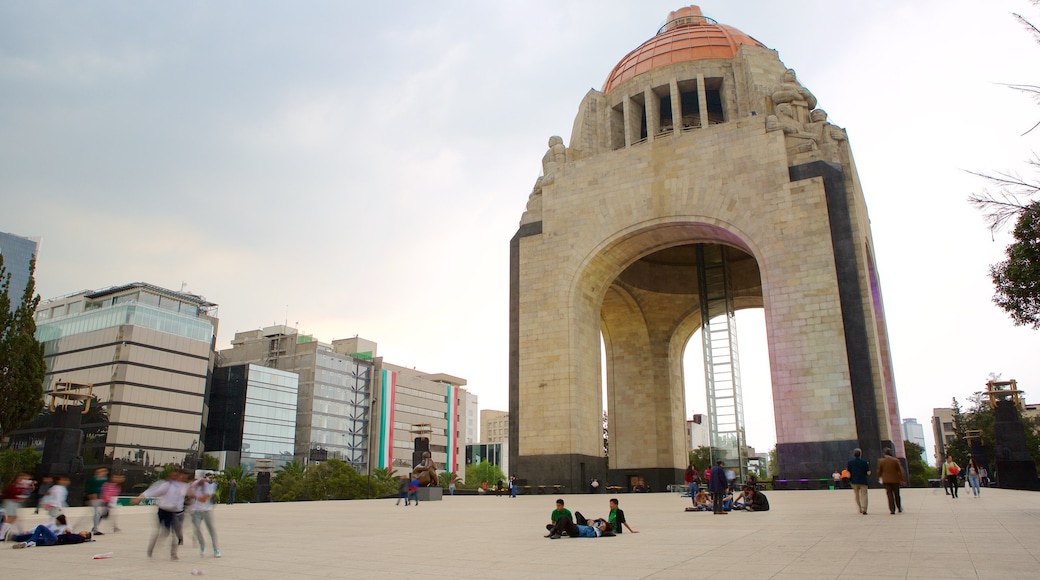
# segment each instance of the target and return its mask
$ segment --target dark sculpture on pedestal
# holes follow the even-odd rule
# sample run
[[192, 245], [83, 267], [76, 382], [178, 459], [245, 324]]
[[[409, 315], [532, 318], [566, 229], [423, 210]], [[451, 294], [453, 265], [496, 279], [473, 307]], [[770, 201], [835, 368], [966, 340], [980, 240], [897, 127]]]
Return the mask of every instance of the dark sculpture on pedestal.
[[418, 480], [420, 487], [428, 487], [438, 485], [438, 476], [435, 464], [432, 460], [431, 454], [428, 450], [422, 453], [422, 461], [412, 470], [412, 477]]

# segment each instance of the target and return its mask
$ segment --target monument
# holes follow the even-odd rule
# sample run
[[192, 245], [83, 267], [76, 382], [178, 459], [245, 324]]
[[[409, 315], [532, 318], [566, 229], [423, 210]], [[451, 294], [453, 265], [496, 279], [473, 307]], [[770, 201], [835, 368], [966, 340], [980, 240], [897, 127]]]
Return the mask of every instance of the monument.
[[[885, 321], [867, 211], [846, 132], [828, 120], [817, 99], [771, 49], [733, 27], [719, 24], [693, 6], [672, 12], [657, 34], [620, 60], [600, 90], [591, 89], [580, 103], [568, 143], [551, 136], [541, 170], [510, 246], [509, 464], [533, 485], [562, 485], [567, 492], [585, 490], [593, 477], [622, 488], [643, 477], [653, 490], [681, 481], [687, 458], [682, 354], [695, 331], [702, 329], [713, 451], [731, 467], [744, 469], [744, 425], [733, 311], [746, 308], [764, 309], [781, 478], [825, 478], [859, 446], [872, 465], [885, 446], [904, 454]], [[603, 382], [609, 419], [609, 467], [603, 452]], [[601, 371], [601, 340], [605, 355], [605, 377]]]

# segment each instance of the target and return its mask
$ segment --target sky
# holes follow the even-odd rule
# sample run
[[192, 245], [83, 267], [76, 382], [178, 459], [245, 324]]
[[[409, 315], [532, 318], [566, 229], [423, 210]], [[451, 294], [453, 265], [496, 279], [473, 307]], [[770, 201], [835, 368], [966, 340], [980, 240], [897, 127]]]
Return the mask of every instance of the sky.
[[[508, 247], [538, 174], [549, 135], [561, 135], [566, 143], [581, 100], [591, 87], [599, 90], [615, 63], [653, 35], [679, 3], [647, 0], [356, 3], [352, 2], [156, 2], [0, 0], [0, 230], [41, 239], [36, 288], [44, 299], [138, 281], [202, 295], [219, 306], [218, 348], [227, 348], [235, 332], [286, 323], [325, 342], [357, 335], [375, 341], [387, 362], [464, 377], [483, 409], [508, 409]], [[990, 372], [1017, 379], [1030, 402], [1040, 402], [1040, 331], [1015, 326], [993, 303], [988, 267], [1003, 259], [1010, 232], [993, 233], [965, 198], [987, 185], [969, 172], [1026, 171], [1026, 160], [1040, 150], [1040, 130], [1023, 135], [1040, 117], [1040, 106], [1004, 85], [1038, 83], [1040, 48], [1010, 14], [1015, 11], [1040, 22], [1040, 9], [1027, 0], [809, 1], [717, 1], [701, 3], [703, 13], [774, 48], [837, 125], [846, 128], [868, 206], [889, 331], [901, 416], [927, 424], [933, 410], [983, 389]], [[775, 445], [764, 318], [760, 310], [739, 313], [738, 324], [748, 443], [763, 451]], [[687, 414], [706, 412], [696, 339], [687, 353]]]

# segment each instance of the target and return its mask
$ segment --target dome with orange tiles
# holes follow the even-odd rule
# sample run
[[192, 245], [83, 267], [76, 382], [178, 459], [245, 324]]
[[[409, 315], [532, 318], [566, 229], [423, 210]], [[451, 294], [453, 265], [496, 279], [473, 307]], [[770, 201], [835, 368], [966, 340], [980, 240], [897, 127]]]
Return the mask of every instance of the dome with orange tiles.
[[714, 20], [704, 16], [698, 6], [689, 6], [670, 13], [666, 22], [655, 36], [624, 57], [611, 72], [603, 87], [604, 93], [638, 75], [663, 66], [681, 62], [706, 59], [729, 59], [734, 57], [741, 45], [765, 46], [760, 42], [733, 27], [719, 24]]

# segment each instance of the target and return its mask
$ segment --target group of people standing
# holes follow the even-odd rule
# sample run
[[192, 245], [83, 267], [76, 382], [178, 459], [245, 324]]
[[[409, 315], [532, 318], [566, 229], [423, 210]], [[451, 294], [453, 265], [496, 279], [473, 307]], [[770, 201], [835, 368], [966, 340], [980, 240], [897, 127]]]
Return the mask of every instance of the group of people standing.
[[178, 547], [183, 544], [182, 526], [185, 511], [189, 512], [194, 531], [194, 536], [199, 548], [200, 556], [205, 556], [206, 544], [201, 528], [204, 523], [210, 535], [213, 557], [221, 558], [217, 543], [217, 537], [213, 517], [213, 508], [217, 485], [214, 474], [210, 473], [189, 483], [190, 472], [175, 468], [163, 479], [155, 483], [130, 502], [135, 505], [147, 498], [154, 499], [157, 510], [157, 528], [150, 539], [146, 553], [151, 558], [157, 543], [169, 537], [171, 544], [170, 554], [172, 560], [178, 560]]

